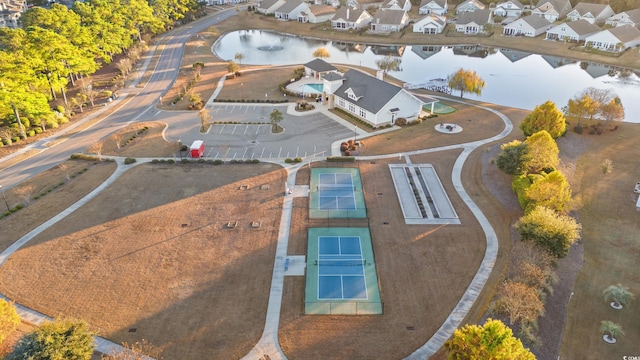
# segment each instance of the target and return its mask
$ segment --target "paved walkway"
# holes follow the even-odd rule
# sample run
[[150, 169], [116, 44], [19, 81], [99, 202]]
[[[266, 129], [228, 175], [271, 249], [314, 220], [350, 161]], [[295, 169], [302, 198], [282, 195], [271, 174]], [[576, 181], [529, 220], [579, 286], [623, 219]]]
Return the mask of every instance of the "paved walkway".
[[[470, 154], [480, 146], [503, 138], [511, 132], [513, 127], [508, 118], [500, 112], [484, 106], [467, 103], [463, 101], [446, 98], [447, 101], [463, 103], [494, 113], [502, 119], [506, 128], [499, 134], [490, 138], [467, 143], [386, 155], [357, 157], [361, 160], [365, 160], [405, 156], [406, 162], [411, 163], [410, 156], [453, 149], [464, 149], [453, 166], [452, 181], [455, 189], [477, 219], [485, 235], [487, 245], [484, 257], [476, 274], [461, 298], [451, 313], [435, 334], [422, 346], [406, 358], [411, 360], [426, 359], [438, 351], [461, 323], [478, 297], [493, 269], [498, 251], [498, 242], [497, 237], [487, 218], [467, 193], [462, 185], [461, 174], [464, 163]], [[270, 360], [286, 360], [278, 341], [278, 332], [289, 235], [293, 206], [293, 198], [297, 196], [309, 196], [304, 187], [294, 185], [297, 170], [312, 160], [291, 166], [283, 163], [288, 172], [286, 189], [292, 189], [293, 193], [284, 198], [270, 294], [263, 333], [261, 338], [252, 350], [242, 360], [262, 360], [266, 354]], [[123, 159], [117, 159], [118, 166], [115, 172], [103, 183], [82, 199], [27, 234], [0, 254], [0, 267], [9, 256], [27, 242], [83, 205], [109, 186], [127, 170], [138, 164], [152, 160], [138, 158], [138, 162], [132, 165], [122, 166]], [[27, 321], [37, 324], [52, 319], [44, 315], [16, 304], [20, 316]], [[99, 337], [95, 337], [96, 350], [105, 353], [124, 350], [124, 347]], [[316, 110], [349, 128], [354, 125], [329, 112], [325, 105], [316, 104]], [[221, 79], [213, 95], [206, 104], [211, 105], [224, 85], [225, 80]], [[348, 139], [343, 139], [332, 143], [332, 155], [340, 155], [339, 148], [341, 142]], [[354, 133], [362, 139], [372, 135], [354, 126]], [[383, 131], [394, 131], [393, 127]]]

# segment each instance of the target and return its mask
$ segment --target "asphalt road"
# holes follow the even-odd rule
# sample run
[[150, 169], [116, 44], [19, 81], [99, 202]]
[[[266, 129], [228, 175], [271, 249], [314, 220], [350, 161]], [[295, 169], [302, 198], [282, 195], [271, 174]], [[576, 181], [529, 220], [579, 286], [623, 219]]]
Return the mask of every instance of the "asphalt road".
[[[229, 9], [199, 20], [176, 30], [171, 36], [161, 53], [160, 58], [149, 81], [144, 88], [140, 89], [134, 86], [119, 90], [120, 94], [128, 93], [121, 108], [89, 129], [83, 131], [52, 147], [45, 147], [42, 142], [32, 145], [31, 148], [42, 149], [40, 153], [8, 168], [0, 170], [0, 183], [5, 191], [13, 187], [17, 184], [66, 160], [73, 153], [81, 152], [89, 147], [96, 141], [104, 138], [114, 131], [131, 122], [138, 121], [151, 116], [156, 103], [163, 94], [167, 92], [177, 77], [186, 41], [193, 35], [216, 23], [236, 14], [236, 9]], [[110, 106], [118, 106], [116, 103]]]

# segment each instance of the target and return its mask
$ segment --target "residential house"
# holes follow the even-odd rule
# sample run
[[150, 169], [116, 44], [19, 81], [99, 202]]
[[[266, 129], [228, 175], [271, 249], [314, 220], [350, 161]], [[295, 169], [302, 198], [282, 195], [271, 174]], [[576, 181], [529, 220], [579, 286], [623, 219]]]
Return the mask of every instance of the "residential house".
[[402, 10], [387, 10], [383, 11], [379, 11], [374, 17], [371, 22], [370, 27], [370, 32], [374, 33], [383, 34], [393, 32], [397, 32], [401, 31], [405, 27], [406, 27], [410, 19], [406, 11]]
[[478, 0], [467, 0], [459, 4], [456, 8], [456, 14], [458, 15], [465, 12], [474, 12], [478, 10], [484, 10], [486, 6]]
[[464, 12], [459, 15], [455, 23], [456, 31], [469, 35], [474, 35], [479, 33], [484, 32], [485, 25], [493, 23], [491, 14], [493, 12], [489, 9], [482, 10], [478, 10], [473, 12]]
[[587, 21], [592, 24], [605, 22], [605, 20], [609, 18], [615, 14], [611, 7], [605, 4], [585, 3], [580, 2], [576, 5], [574, 9], [567, 14], [567, 18], [572, 21], [576, 21], [581, 19]]
[[572, 9], [571, 5], [569, 0], [540, 0], [537, 5], [535, 9], [532, 11], [532, 15], [540, 16], [545, 18], [550, 22], [554, 22], [558, 20], [563, 19]]
[[626, 25], [628, 26], [621, 26], [608, 29], [602, 31], [591, 35], [585, 38], [585, 45], [601, 50], [610, 51], [623, 51], [629, 48], [640, 45], [640, 31], [637, 27]]
[[503, 35], [510, 36], [520, 36], [535, 37], [544, 33], [552, 27], [552, 23], [545, 18], [537, 15], [531, 15], [518, 19], [517, 20], [507, 25], [503, 29]]
[[437, 34], [441, 33], [444, 29], [446, 25], [446, 17], [442, 15], [431, 13], [420, 19], [413, 24], [413, 32], [416, 32], [426, 34]]
[[297, 20], [301, 12], [309, 12], [309, 4], [302, 0], [287, 0], [285, 3], [274, 11], [275, 18], [278, 19], [287, 21], [292, 20]]
[[411, 1], [409, 0], [384, 0], [381, 5], [379, 9], [383, 11], [388, 10], [397, 10], [410, 11], [412, 7]]
[[608, 18], [605, 22], [605, 24], [615, 27], [623, 26], [627, 25], [636, 26], [636, 27], [640, 26], [640, 8], [635, 9], [619, 13]]
[[248, 0], [208, 0], [207, 3], [209, 5], [223, 5], [236, 4], [241, 3], [248, 2]]
[[331, 20], [332, 27], [335, 29], [359, 29], [363, 28], [368, 27], [371, 22], [373, 18], [366, 10], [353, 8], [346, 6], [337, 9], [335, 16]]
[[[341, 109], [376, 127], [394, 124], [396, 119], [403, 118], [409, 121], [417, 119], [420, 114], [425, 103], [402, 88], [356, 70], [351, 69], [342, 74], [336, 72], [323, 76], [323, 91], [329, 99], [328, 104], [329, 108], [336, 108]], [[427, 103], [432, 104], [438, 101], [432, 98]]]
[[329, 21], [333, 18], [336, 13], [336, 9], [331, 6], [327, 5], [310, 5], [308, 11], [302, 11], [298, 16], [298, 21], [304, 23], [313, 23], [315, 24], [324, 22]]
[[419, 10], [419, 14], [422, 15], [429, 14], [446, 15], [448, 10], [448, 4], [447, 0], [422, 0], [420, 4]]
[[274, 13], [276, 9], [280, 8], [281, 6], [285, 4], [285, 0], [262, 0], [256, 9], [257, 12], [264, 14], [272, 14]]
[[320, 58], [315, 58], [304, 65], [305, 75], [312, 77], [316, 79], [321, 79], [325, 75], [331, 72], [337, 71], [337, 68]]
[[546, 31], [546, 40], [552, 40], [578, 42], [585, 40], [585, 38], [593, 34], [600, 32], [601, 30], [598, 26], [588, 21], [588, 20], [581, 19], [576, 21], [566, 22], [556, 26]]
[[524, 5], [517, 0], [506, 0], [508, 1], [498, 2], [493, 12], [494, 16], [509, 17], [515, 17], [517, 18], [521, 16], [524, 9]]
[[11, 28], [20, 28], [19, 19], [23, 13], [27, 11], [27, 4], [26, 0], [0, 0], [0, 28], [4, 27]]

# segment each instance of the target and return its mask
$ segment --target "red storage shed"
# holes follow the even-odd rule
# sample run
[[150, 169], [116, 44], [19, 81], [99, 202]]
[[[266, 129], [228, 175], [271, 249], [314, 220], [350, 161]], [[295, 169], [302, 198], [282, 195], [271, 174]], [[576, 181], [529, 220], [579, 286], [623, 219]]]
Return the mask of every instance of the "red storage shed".
[[192, 158], [199, 158], [203, 156], [204, 152], [204, 145], [203, 141], [199, 140], [195, 140], [190, 147], [190, 154]]

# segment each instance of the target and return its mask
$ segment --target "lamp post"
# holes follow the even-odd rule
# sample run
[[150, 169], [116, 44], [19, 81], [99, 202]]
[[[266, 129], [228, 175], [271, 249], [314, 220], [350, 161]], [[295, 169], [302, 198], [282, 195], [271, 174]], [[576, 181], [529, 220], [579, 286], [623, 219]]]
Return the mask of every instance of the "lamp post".
[[182, 146], [181, 139], [178, 139], [178, 149], [180, 156], [181, 162], [183, 158], [182, 157]]
[[357, 127], [358, 129], [357, 124], [354, 129], [354, 143], [358, 144], [357, 143]]
[[244, 99], [243, 84], [244, 83], [241, 83], [241, 95], [243, 101]]
[[4, 192], [2, 188], [2, 185], [0, 185], [0, 191], [2, 194], [2, 196], [3, 198], [8, 211], [10, 211], [10, 207], [7, 200]]

